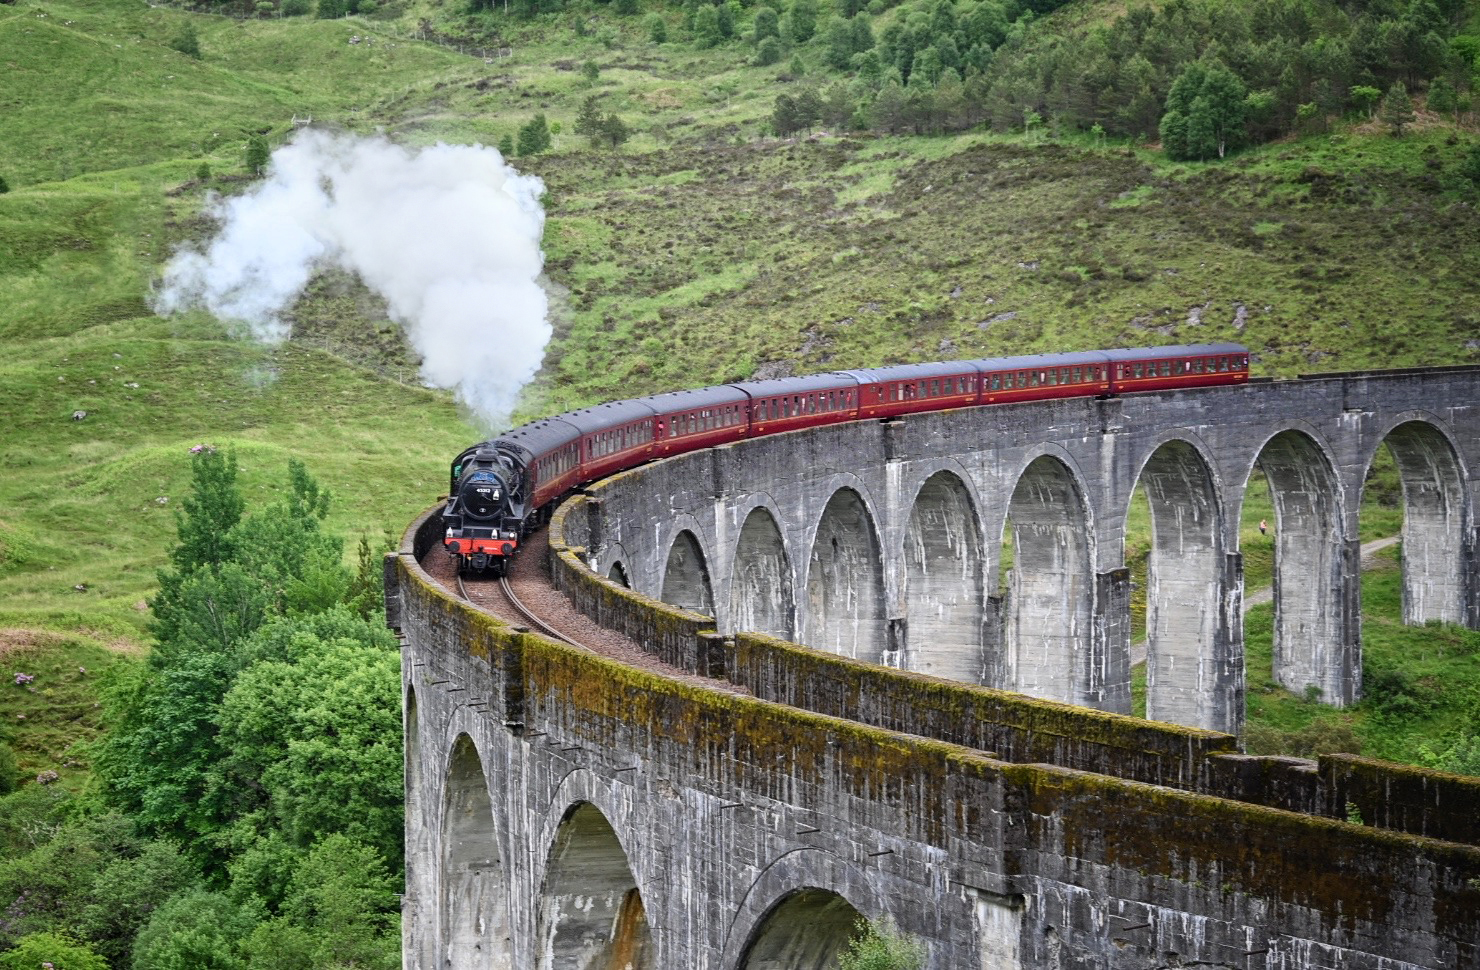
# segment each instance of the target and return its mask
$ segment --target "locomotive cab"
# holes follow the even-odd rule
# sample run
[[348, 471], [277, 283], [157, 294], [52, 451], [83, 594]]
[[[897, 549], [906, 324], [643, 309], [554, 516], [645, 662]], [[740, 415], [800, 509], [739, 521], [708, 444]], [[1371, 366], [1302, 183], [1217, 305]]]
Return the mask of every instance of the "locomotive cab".
[[458, 559], [460, 571], [480, 572], [490, 570], [501, 576], [518, 547], [528, 509], [525, 494], [526, 462], [517, 450], [486, 442], [461, 454], [453, 463], [449, 499], [444, 511], [445, 532], [444, 547]]

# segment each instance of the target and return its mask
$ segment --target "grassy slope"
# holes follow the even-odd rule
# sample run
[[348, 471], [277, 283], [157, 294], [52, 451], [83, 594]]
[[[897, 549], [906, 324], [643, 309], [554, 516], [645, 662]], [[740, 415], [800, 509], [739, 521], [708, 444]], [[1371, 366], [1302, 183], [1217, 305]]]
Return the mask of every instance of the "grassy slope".
[[[762, 129], [775, 95], [789, 88], [774, 68], [749, 68], [742, 44], [707, 52], [647, 42], [636, 20], [588, 10], [534, 23], [493, 18], [509, 55], [486, 60], [410, 37], [423, 15], [446, 26], [449, 8], [424, 2], [396, 20], [242, 22], [111, 0], [24, 1], [0, 8], [0, 170], [15, 191], [0, 197], [0, 404], [8, 422], [0, 451], [0, 626], [46, 628], [74, 636], [140, 635], [140, 610], [174, 528], [169, 506], [185, 483], [184, 449], [199, 441], [235, 442], [253, 496], [278, 487], [287, 456], [299, 456], [339, 497], [333, 525], [351, 535], [401, 526], [438, 491], [445, 457], [473, 436], [446, 398], [390, 379], [410, 372], [373, 299], [331, 279], [297, 310], [305, 338], [273, 350], [230, 340], [211, 320], [154, 318], [145, 294], [175, 243], [206, 231], [197, 217], [206, 188], [231, 191], [249, 132], [284, 138], [294, 116], [356, 131], [383, 130], [403, 142], [496, 141], [539, 111], [561, 126], [553, 153], [519, 163], [548, 181], [548, 274], [561, 300], [556, 341], [522, 411], [528, 416], [617, 396], [747, 376], [920, 359], [1185, 340], [1240, 339], [1255, 348], [1261, 371], [1475, 361], [1480, 230], [1470, 204], [1440, 190], [1437, 176], [1458, 162], [1473, 136], [1436, 129], [1401, 141], [1349, 132], [1253, 150], [1223, 165], [1173, 166], [1151, 152], [1079, 142], [1034, 145], [1009, 137], [768, 139]], [[594, 92], [637, 129], [623, 153], [592, 152], [569, 132], [582, 99]], [[187, 19], [197, 27], [204, 58], [196, 62], [167, 46]], [[575, 24], [615, 28], [612, 48]], [[1248, 542], [1250, 587], [1267, 567]], [[602, 70], [593, 88], [577, 70], [589, 58]], [[1133, 517], [1130, 544], [1144, 543], [1145, 529]], [[196, 179], [202, 162], [217, 176], [208, 186]], [[1259, 516], [1243, 515], [1246, 541]]]

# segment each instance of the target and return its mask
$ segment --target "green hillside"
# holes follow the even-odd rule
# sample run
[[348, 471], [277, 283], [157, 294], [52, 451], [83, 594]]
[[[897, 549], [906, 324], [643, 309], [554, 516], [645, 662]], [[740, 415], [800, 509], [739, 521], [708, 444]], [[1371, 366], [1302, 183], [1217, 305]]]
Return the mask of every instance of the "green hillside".
[[[344, 271], [322, 273], [290, 311], [294, 337], [275, 347], [242, 339], [200, 311], [161, 319], [150, 300], [176, 247], [211, 236], [207, 206], [255, 185], [246, 163], [253, 138], [279, 148], [303, 127], [388, 138], [399, 145], [503, 144], [519, 169], [545, 180], [545, 271], [555, 335], [515, 420], [614, 398], [729, 380], [909, 361], [1170, 342], [1237, 340], [1251, 347], [1257, 374], [1480, 361], [1480, 147], [1474, 97], [1480, 5], [1459, 0], [1071, 2], [1005, 0], [659, 3], [648, 0], [296, 0], [157, 6], [137, 0], [15, 0], [0, 12], [0, 659], [0, 913], [18, 890], [49, 894], [61, 916], [0, 930], [0, 956], [24, 934], [66, 928], [116, 968], [182, 965], [169, 939], [207, 939], [227, 966], [316, 966], [332, 935], [305, 915], [333, 869], [374, 888], [374, 904], [347, 922], [373, 950], [357, 966], [391, 962], [393, 838], [331, 825], [313, 834], [245, 777], [276, 757], [251, 699], [279, 677], [309, 698], [332, 682], [367, 684], [394, 666], [393, 646], [344, 642], [370, 636], [302, 588], [287, 591], [267, 629], [197, 658], [170, 640], [150, 659], [149, 610], [199, 470], [189, 449], [208, 443], [234, 455], [248, 512], [301, 499], [286, 471], [292, 458], [333, 495], [326, 519], [294, 518], [303, 547], [322, 550], [317, 531], [379, 546], [441, 492], [448, 457], [483, 433], [445, 391], [428, 390], [382, 299]], [[1475, 771], [1475, 634], [1396, 627], [1395, 569], [1368, 577], [1368, 703], [1338, 714], [1287, 694], [1251, 672], [1250, 742], [1264, 750], [1349, 749]], [[1363, 513], [1363, 538], [1395, 529], [1392, 481]], [[1269, 552], [1253, 545], [1258, 513], [1244, 528], [1251, 582], [1269, 574]], [[1267, 618], [1249, 619], [1251, 666], [1267, 663]], [[1150, 535], [1141, 513], [1128, 528], [1128, 559], [1143, 563]], [[50, 874], [64, 851], [94, 867], [62, 886]], [[216, 732], [251, 740], [251, 760], [222, 759]], [[209, 804], [201, 817], [173, 816], [174, 785]], [[360, 782], [384, 815], [393, 768]], [[49, 771], [59, 782], [4, 795], [12, 777]], [[133, 923], [87, 921], [117, 910]]]

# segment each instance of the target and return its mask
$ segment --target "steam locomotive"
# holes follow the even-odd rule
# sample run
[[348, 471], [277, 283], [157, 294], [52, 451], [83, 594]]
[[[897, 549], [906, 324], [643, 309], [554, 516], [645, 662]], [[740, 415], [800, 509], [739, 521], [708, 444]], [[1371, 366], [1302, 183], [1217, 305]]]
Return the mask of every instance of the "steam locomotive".
[[1248, 349], [1235, 343], [1124, 349], [894, 366], [778, 379], [749, 381], [612, 402], [536, 421], [465, 449], [452, 461], [443, 542], [463, 571], [503, 573], [525, 534], [543, 521], [559, 498], [576, 487], [651, 460], [738, 440], [847, 421], [889, 418], [913, 413], [1051, 399], [1240, 384], [1248, 380]]

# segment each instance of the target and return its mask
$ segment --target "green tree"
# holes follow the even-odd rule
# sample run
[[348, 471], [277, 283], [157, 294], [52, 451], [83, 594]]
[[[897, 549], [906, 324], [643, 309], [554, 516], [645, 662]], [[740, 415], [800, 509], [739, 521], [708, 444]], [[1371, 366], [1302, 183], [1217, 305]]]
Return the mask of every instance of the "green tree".
[[581, 73], [583, 81], [589, 85], [593, 85], [598, 81], [600, 74], [600, 68], [593, 60], [586, 60], [581, 67]]
[[700, 49], [708, 49], [718, 46], [724, 38], [719, 25], [719, 18], [715, 7], [706, 4], [698, 9], [694, 15], [692, 32], [695, 45]]
[[1356, 109], [1371, 118], [1382, 95], [1381, 91], [1375, 87], [1359, 85], [1350, 89], [1349, 96]]
[[1218, 61], [1208, 63], [1196, 62], [1188, 64], [1174, 82], [1169, 93], [1160, 129], [1163, 147], [1169, 157], [1178, 160], [1201, 160], [1224, 157], [1228, 149], [1239, 144], [1243, 135], [1247, 90], [1241, 79]]
[[757, 47], [753, 63], [758, 66], [769, 66], [778, 63], [783, 55], [783, 50], [779, 41], [776, 37], [767, 37], [761, 41]]
[[577, 116], [573, 128], [575, 134], [588, 138], [593, 146], [600, 143], [602, 135], [603, 116], [599, 104], [599, 96], [592, 95], [585, 98]]
[[856, 924], [854, 936], [839, 959], [839, 970], [920, 970], [924, 965], [926, 950], [923, 944], [904, 935], [886, 921], [876, 922], [860, 919]]
[[767, 38], [779, 38], [779, 20], [776, 10], [767, 6], [762, 6], [755, 9], [752, 20], [752, 39], [758, 45]]
[[224, 754], [212, 771], [212, 788], [234, 791], [245, 785], [256, 787], [262, 800], [239, 805], [238, 813], [262, 806], [290, 843], [306, 847], [323, 834], [339, 832], [379, 849], [399, 867], [401, 838], [404, 827], [398, 652], [346, 639], [323, 640], [304, 632], [293, 637], [294, 660], [256, 662], [240, 674], [215, 713]]
[[796, 43], [804, 43], [812, 38], [817, 31], [819, 12], [816, 0], [793, 0], [787, 12], [790, 19], [791, 29], [789, 39]]
[[249, 937], [259, 920], [254, 912], [237, 904], [223, 893], [194, 889], [174, 895], [154, 913], [134, 942], [132, 970], [245, 970], [246, 963], [242, 953], [242, 941]]
[[667, 42], [667, 23], [662, 15], [656, 12], [649, 15], [645, 21], [648, 38], [654, 43], [661, 44]]
[[1402, 82], [1394, 82], [1383, 99], [1381, 110], [1381, 118], [1384, 124], [1388, 125], [1395, 137], [1402, 137], [1407, 126], [1412, 123], [1414, 116], [1413, 102]]
[[7, 194], [10, 190], [8, 183], [3, 176], [0, 176], [0, 194]]
[[613, 6], [615, 10], [619, 15], [630, 16], [639, 12], [640, 8], [640, 0], [615, 0]]
[[186, 574], [198, 568], [215, 568], [232, 558], [234, 553], [229, 535], [242, 516], [244, 504], [237, 481], [238, 465], [234, 451], [222, 452], [211, 446], [196, 446], [191, 455], [191, 494], [183, 500], [175, 515], [178, 541], [170, 557], [177, 573]]
[[259, 134], [253, 134], [248, 139], [245, 154], [245, 165], [250, 175], [259, 176], [264, 172], [270, 158], [270, 149], [266, 136]]
[[601, 131], [602, 140], [613, 150], [617, 149], [631, 137], [631, 130], [627, 124], [614, 113], [610, 113], [602, 120]]
[[1457, 105], [1457, 93], [1454, 87], [1446, 78], [1441, 77], [1433, 80], [1430, 84], [1427, 99], [1427, 105], [1428, 109], [1442, 115], [1451, 115], [1455, 112]]
[[515, 145], [513, 137], [506, 133], [499, 140], [497, 147], [499, 152], [505, 159], [512, 158], [515, 153]]
[[549, 149], [553, 141], [546, 117], [543, 113], [539, 113], [519, 128], [517, 153], [521, 157], [530, 157], [541, 153]]
[[85, 945], [66, 936], [49, 933], [39, 933], [22, 938], [12, 950], [0, 954], [0, 970], [38, 970], [43, 967], [59, 970], [109, 970], [108, 962]]

